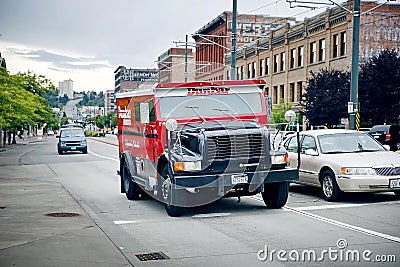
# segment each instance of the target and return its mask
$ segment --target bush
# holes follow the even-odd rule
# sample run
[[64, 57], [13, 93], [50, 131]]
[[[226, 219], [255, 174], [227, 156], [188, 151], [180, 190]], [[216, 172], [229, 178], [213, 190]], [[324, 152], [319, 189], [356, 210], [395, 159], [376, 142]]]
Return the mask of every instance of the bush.
[[85, 133], [86, 136], [91, 137], [103, 137], [104, 135], [105, 134], [99, 131], [94, 131], [86, 130]]

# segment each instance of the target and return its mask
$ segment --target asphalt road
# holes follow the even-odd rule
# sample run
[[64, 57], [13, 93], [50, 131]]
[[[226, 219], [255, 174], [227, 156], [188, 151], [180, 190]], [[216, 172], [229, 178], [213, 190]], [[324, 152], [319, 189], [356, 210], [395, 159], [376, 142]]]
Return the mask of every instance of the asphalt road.
[[[244, 197], [238, 204], [235, 198], [223, 199], [205, 206], [188, 209], [182, 217], [174, 218], [168, 217], [162, 204], [152, 199], [129, 201], [124, 195], [119, 193], [119, 177], [116, 173], [118, 166], [118, 150], [115, 146], [91, 140], [88, 141], [89, 153], [85, 155], [78, 152], [64, 155], [57, 155], [56, 138], [50, 137], [47, 141], [35, 143], [0, 153], [0, 165], [27, 169], [26, 175], [35, 179], [53, 179], [61, 183], [84, 209], [130, 263], [135, 266], [333, 266], [398, 266], [400, 261], [400, 201], [396, 199], [393, 193], [365, 194], [348, 194], [343, 201], [338, 203], [330, 203], [323, 201], [318, 190], [298, 185], [292, 185], [288, 203], [284, 208], [276, 210], [266, 208], [260, 196]], [[141, 261], [139, 254], [150, 254], [157, 253], [152, 255], [163, 255], [168, 259]]]

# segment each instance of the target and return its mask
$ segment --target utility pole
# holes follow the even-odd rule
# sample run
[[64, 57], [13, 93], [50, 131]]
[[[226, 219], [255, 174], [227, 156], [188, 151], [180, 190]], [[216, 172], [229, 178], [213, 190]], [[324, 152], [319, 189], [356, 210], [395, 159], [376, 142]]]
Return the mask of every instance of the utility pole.
[[185, 69], [184, 78], [185, 82], [187, 82], [188, 76], [188, 35], [186, 35], [185, 44]]
[[237, 0], [233, 0], [232, 22], [232, 39], [231, 58], [231, 75], [230, 80], [236, 80], [236, 34], [237, 28], [236, 30], [237, 7]]
[[354, 107], [351, 110], [349, 107], [349, 125], [350, 129], [354, 130], [355, 129], [359, 130], [359, 124], [356, 128], [356, 115], [359, 110], [358, 95], [358, 76], [359, 54], [359, 42], [360, 20], [360, 14], [361, 16], [360, 7], [360, 0], [354, 0], [353, 20], [352, 33], [353, 33], [352, 40], [352, 51], [351, 74], [350, 97], [350, 106]]

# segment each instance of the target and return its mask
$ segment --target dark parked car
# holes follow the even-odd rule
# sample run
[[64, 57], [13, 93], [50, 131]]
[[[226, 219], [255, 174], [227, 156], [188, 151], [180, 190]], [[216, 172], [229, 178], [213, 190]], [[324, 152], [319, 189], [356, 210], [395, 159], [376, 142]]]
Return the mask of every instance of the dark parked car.
[[372, 127], [368, 133], [383, 145], [388, 145], [390, 146], [390, 150], [395, 151], [400, 150], [400, 125], [376, 125]]
[[80, 126], [73, 125], [69, 125], [60, 129], [60, 134], [56, 136], [59, 140], [58, 141], [58, 152], [60, 155], [68, 151], [80, 151], [85, 154], [87, 154], [87, 142], [85, 134], [83, 128]]

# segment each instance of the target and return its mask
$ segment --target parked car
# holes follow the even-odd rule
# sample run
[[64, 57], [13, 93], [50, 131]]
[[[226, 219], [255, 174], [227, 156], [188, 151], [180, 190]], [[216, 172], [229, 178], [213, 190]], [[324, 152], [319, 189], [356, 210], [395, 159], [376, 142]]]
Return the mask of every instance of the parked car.
[[[334, 201], [339, 200], [343, 192], [375, 192], [392, 191], [400, 198], [400, 155], [391, 151], [387, 151], [381, 144], [365, 132], [334, 129], [336, 130], [317, 130], [300, 132], [300, 167], [298, 183], [320, 187], [324, 197], [327, 201]], [[291, 135], [284, 141], [284, 146], [288, 152], [290, 165], [297, 166], [298, 155], [297, 150], [297, 135]]]
[[400, 125], [375, 125], [367, 132], [382, 144], [390, 146], [390, 150], [395, 151], [400, 150]]
[[80, 151], [85, 154], [87, 154], [87, 142], [86, 137], [84, 131], [82, 127], [78, 125], [70, 125], [63, 127], [60, 130], [60, 134], [56, 136], [59, 140], [57, 145], [58, 149], [58, 152], [61, 156], [64, 152], [71, 151]]

